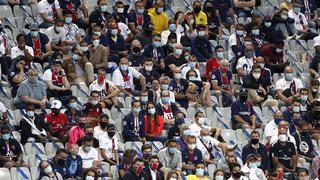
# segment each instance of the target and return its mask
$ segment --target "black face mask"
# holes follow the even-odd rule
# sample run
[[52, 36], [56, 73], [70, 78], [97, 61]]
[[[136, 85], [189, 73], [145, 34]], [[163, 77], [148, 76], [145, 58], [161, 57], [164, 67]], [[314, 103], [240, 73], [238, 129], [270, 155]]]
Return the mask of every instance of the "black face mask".
[[194, 12], [194, 13], [198, 14], [201, 10], [201, 7], [199, 6], [195, 6], [193, 10]]
[[65, 160], [61, 159], [58, 159], [57, 162], [59, 165], [64, 166], [65, 164]]
[[53, 116], [57, 116], [60, 112], [59, 110], [52, 110], [52, 112]]
[[308, 134], [308, 132], [303, 131], [299, 133], [303, 136], [307, 136]]
[[111, 137], [113, 137], [115, 134], [115, 132], [108, 132], [108, 136]]
[[85, 128], [84, 127], [86, 123], [79, 123], [79, 127], [81, 128]]
[[318, 117], [320, 116], [320, 111], [315, 111], [314, 109], [314, 114], [317, 118]]
[[93, 133], [86, 133], [87, 136], [93, 137]]
[[247, 101], [248, 95], [246, 94], [242, 94], [244, 95], [240, 95], [239, 98], [240, 102], [244, 102], [243, 103]]
[[53, 4], [55, 0], [48, 0], [46, 1], [50, 4]]
[[101, 122], [99, 123], [101, 128], [106, 128], [108, 124], [108, 122]]
[[205, 7], [205, 11], [207, 12], [211, 12], [213, 7]]
[[236, 172], [238, 173], [232, 173], [232, 175], [233, 177], [238, 179], [239, 178], [241, 177], [242, 173], [240, 172]]
[[138, 53], [140, 53], [141, 49], [140, 47], [134, 47], [133, 46], [132, 51], [137, 54]]
[[254, 145], [258, 144], [259, 143], [259, 139], [251, 139], [251, 143]]

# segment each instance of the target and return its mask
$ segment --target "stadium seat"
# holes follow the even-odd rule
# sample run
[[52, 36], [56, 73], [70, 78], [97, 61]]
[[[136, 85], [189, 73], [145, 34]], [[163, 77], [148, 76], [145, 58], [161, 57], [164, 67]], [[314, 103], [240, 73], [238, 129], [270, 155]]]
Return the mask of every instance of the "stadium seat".
[[308, 40], [307, 42], [308, 48], [308, 50], [313, 50], [314, 48], [314, 42], [315, 44], [314, 40]]
[[236, 136], [238, 140], [250, 140], [250, 134], [252, 130], [250, 129], [237, 129], [236, 132]]
[[6, 34], [9, 40], [14, 40], [14, 38], [12, 34], [12, 32], [9, 28], [5, 28], [4, 31]]
[[110, 170], [113, 176], [113, 180], [118, 180], [119, 178], [118, 167], [116, 165], [112, 165], [110, 168]]
[[46, 154], [55, 154], [57, 150], [58, 151], [60, 148], [64, 148], [63, 144], [59, 142], [55, 142], [55, 144], [52, 142], [47, 142], [45, 145], [45, 150]]
[[24, 146], [24, 147], [26, 154], [26, 155], [35, 154], [45, 154], [45, 150], [42, 144], [40, 143], [26, 143]]
[[0, 168], [0, 179], [3, 180], [11, 180], [11, 178], [10, 171], [6, 168]]
[[39, 167], [30, 167], [31, 179], [34, 180], [38, 180], [39, 179], [40, 171]]
[[130, 149], [134, 149], [139, 152], [141, 152], [141, 148], [143, 144], [141, 143], [143, 142], [135, 141], [133, 142], [126, 142], [125, 145], [125, 150]]
[[216, 165], [214, 164], [209, 164], [208, 167], [208, 173], [210, 178], [208, 179], [214, 179], [214, 172], [216, 169]]
[[1, 5], [0, 8], [0, 17], [14, 17], [11, 7], [8, 5]]
[[156, 154], [163, 148], [163, 146], [162, 142], [158, 141], [148, 141], [147, 143], [151, 144], [153, 152], [152, 150], [152, 152]]
[[191, 123], [190, 124], [194, 122], [194, 118], [197, 111], [196, 110], [194, 107], [189, 107], [187, 110], [187, 119], [185, 119], [189, 122], [187, 123]]
[[32, 167], [38, 167], [40, 162], [46, 160], [48, 160], [47, 156], [43, 154], [30, 154], [29, 156], [28, 154], [28, 158], [29, 166]]
[[14, 167], [10, 169], [11, 177], [12, 180], [22, 180], [31, 179], [31, 176], [28, 168], [24, 167]]
[[15, 17], [34, 17], [32, 13], [31, 7], [27, 6], [21, 6], [15, 5], [13, 8], [13, 12]]
[[303, 40], [290, 40], [289, 42], [290, 50], [292, 51], [296, 51], [301, 50], [299, 51], [304, 51], [308, 48], [307, 43]]
[[15, 140], [16, 139], [19, 143], [21, 139], [21, 137], [20, 132], [16, 131], [12, 131], [12, 134]]
[[231, 143], [229, 142], [232, 141], [236, 142], [236, 138], [237, 140], [235, 133], [235, 131], [231, 129], [222, 129], [221, 134], [221, 135], [227, 144], [233, 144]]

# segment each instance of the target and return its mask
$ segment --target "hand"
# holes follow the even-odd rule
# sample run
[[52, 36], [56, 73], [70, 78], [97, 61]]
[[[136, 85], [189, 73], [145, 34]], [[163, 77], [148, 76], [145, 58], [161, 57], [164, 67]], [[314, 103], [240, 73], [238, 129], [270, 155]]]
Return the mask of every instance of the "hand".
[[289, 66], [290, 64], [289, 60], [288, 62], [287, 60], [285, 63], [286, 66]]
[[142, 138], [142, 140], [141, 140], [143, 144], [145, 144], [147, 140], [145, 139], [147, 138]]
[[62, 77], [63, 76], [67, 75], [66, 74], [64, 69], [60, 69]]
[[84, 18], [83, 20], [85, 24], [88, 24], [89, 23], [89, 19], [88, 18]]

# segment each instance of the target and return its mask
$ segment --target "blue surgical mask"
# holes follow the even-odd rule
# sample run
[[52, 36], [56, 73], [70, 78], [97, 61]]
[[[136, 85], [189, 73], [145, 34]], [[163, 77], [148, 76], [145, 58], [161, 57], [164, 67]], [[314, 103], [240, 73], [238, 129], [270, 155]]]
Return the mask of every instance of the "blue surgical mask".
[[197, 62], [189, 62], [189, 67], [190, 65], [191, 69], [194, 69], [196, 66]]
[[108, 5], [104, 5], [100, 6], [101, 13], [102, 11], [103, 13], [106, 12], [108, 7], [106, 6]]
[[277, 126], [279, 123], [282, 119], [283, 118], [275, 118], [274, 121]]
[[292, 81], [293, 79], [293, 74], [291, 73], [287, 73], [285, 76], [288, 81]]
[[189, 80], [192, 81], [196, 81], [198, 79], [194, 76], [189, 76]]
[[176, 49], [175, 52], [176, 55], [181, 56], [183, 52], [182, 49]]
[[115, 36], [116, 35], [118, 34], [118, 30], [116, 29], [112, 29], [111, 31], [111, 35]]
[[239, 36], [243, 36], [244, 34], [245, 33], [241, 30], [236, 30], [236, 34]]
[[302, 120], [299, 118], [294, 119], [292, 120], [294, 125], [297, 126], [300, 124], [298, 123]]
[[66, 17], [65, 20], [66, 25], [67, 24], [71, 24], [72, 22], [72, 17]]
[[155, 113], [155, 108], [152, 108], [148, 110], [148, 112], [149, 114], [154, 115]]
[[262, 69], [266, 66], [265, 65], [264, 63], [259, 63], [259, 65]]
[[308, 95], [301, 95], [300, 99], [302, 100], [300, 101], [306, 102], [308, 99]]
[[26, 114], [29, 118], [33, 118], [34, 116], [34, 111], [27, 111]]
[[169, 153], [173, 155], [174, 154], [175, 154], [177, 149], [174, 147], [173, 148], [171, 147], [168, 148]]
[[2, 139], [6, 141], [8, 141], [10, 138], [10, 134], [2, 134]]
[[148, 100], [148, 96], [141, 96], [141, 98], [140, 98], [142, 103], [146, 103]]
[[259, 161], [260, 162], [256, 162], [257, 167], [260, 167], [261, 166], [261, 162]]
[[94, 47], [97, 47], [99, 45], [100, 41], [101, 40], [93, 40], [92, 43]]
[[121, 64], [120, 67], [121, 71], [127, 71], [128, 69], [128, 65], [126, 64]]
[[163, 12], [163, 8], [162, 7], [158, 7], [160, 8], [157, 8], [157, 13], [159, 14]]
[[299, 113], [300, 111], [300, 107], [298, 106], [293, 106], [293, 107], [292, 111], [296, 113]]
[[255, 35], [259, 35], [260, 33], [259, 29], [254, 29], [256, 30], [252, 30], [252, 34]]
[[217, 58], [219, 59], [223, 59], [224, 57], [224, 52], [217, 52]]
[[93, 33], [96, 34], [94, 35], [101, 36], [101, 32], [97, 31]]
[[77, 103], [75, 102], [71, 103], [69, 103], [69, 107], [72, 109], [77, 109]]
[[204, 174], [204, 169], [198, 168], [196, 170], [196, 175], [201, 176], [205, 175]]
[[162, 97], [161, 99], [162, 103], [167, 104], [170, 102], [170, 97]]
[[215, 175], [215, 180], [224, 180], [224, 176], [217, 175], [216, 177]]
[[31, 31], [31, 36], [34, 37], [38, 37], [39, 33], [38, 31]]
[[79, 59], [79, 55], [75, 54], [72, 55], [73, 60], [77, 61]]
[[144, 13], [144, 9], [142, 8], [138, 8], [137, 11], [138, 14], [143, 14]]
[[249, 163], [248, 167], [251, 169], [253, 169], [257, 168], [257, 164], [255, 163]]
[[169, 30], [172, 32], [176, 31], [176, 24], [170, 24], [169, 26]]
[[199, 31], [198, 34], [198, 36], [202, 37], [205, 36], [205, 31]]
[[169, 85], [167, 84], [162, 84], [162, 90], [168, 90], [169, 89]]
[[157, 48], [161, 46], [161, 43], [158, 41], [153, 41], [153, 45], [156, 49]]
[[142, 110], [141, 109], [140, 107], [138, 108], [133, 108], [133, 112], [138, 113]]

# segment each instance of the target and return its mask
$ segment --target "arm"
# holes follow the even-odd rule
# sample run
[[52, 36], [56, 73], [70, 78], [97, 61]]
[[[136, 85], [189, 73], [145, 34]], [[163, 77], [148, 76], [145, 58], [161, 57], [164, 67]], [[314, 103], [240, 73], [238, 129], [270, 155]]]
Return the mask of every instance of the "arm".
[[47, 14], [45, 13], [39, 13], [43, 19], [45, 21], [50, 23], [54, 23], [55, 22], [54, 19], [49, 18]]
[[21, 98], [22, 102], [27, 103], [29, 103], [39, 105], [41, 104], [41, 101], [39, 101], [29, 97], [30, 96], [21, 96]]
[[146, 89], [146, 82], [145, 77], [141, 74], [139, 77], [140, 84], [142, 88], [142, 91], [145, 91]]
[[52, 52], [51, 43], [48, 43], [45, 45], [46, 53], [42, 55], [41, 59], [45, 58], [51, 55]]
[[256, 116], [255, 115], [251, 115], [250, 120], [251, 118], [252, 124], [252, 129], [256, 129]]
[[314, 69], [310, 68], [309, 71], [309, 72], [311, 76], [316, 78], [320, 76], [319, 75]]
[[14, 83], [20, 84], [24, 79], [24, 72], [23, 68], [20, 68], [20, 69], [19, 73], [14, 76], [12, 80]]
[[292, 97], [288, 98], [287, 97], [283, 95], [283, 90], [281, 89], [279, 89], [275, 92], [277, 93], [277, 97], [283, 101], [288, 102], [292, 101]]
[[70, 85], [65, 72], [64, 69], [61, 69], [62, 73], [63, 86], [65, 86], [61, 89], [65, 90], [70, 89]]
[[107, 96], [104, 98], [109, 99], [116, 96], [120, 93], [120, 91], [116, 86], [112, 86], [111, 89], [111, 93]]
[[241, 124], [242, 125], [247, 125], [249, 124], [238, 115], [235, 115], [234, 118], [236, 122]]
[[116, 165], [116, 163], [106, 156], [106, 149], [102, 148], [100, 148], [101, 152], [101, 155], [104, 159], [105, 160], [111, 165]]
[[96, 64], [95, 66], [96, 68], [107, 67], [108, 61], [109, 51], [109, 47], [103, 47], [103, 56], [102, 63]]
[[223, 153], [224, 154], [225, 154], [227, 147], [227, 145], [223, 143], [219, 143], [218, 145], [219, 149], [220, 147]]
[[88, 19], [89, 15], [87, 7], [84, 3], [78, 8], [83, 12], [84, 18], [84, 19]]
[[202, 54], [198, 49], [196, 45], [196, 43], [195, 39], [192, 39], [191, 43], [191, 47], [192, 53], [198, 57], [200, 61], [201, 60], [206, 60], [207, 58], [202, 55]]

